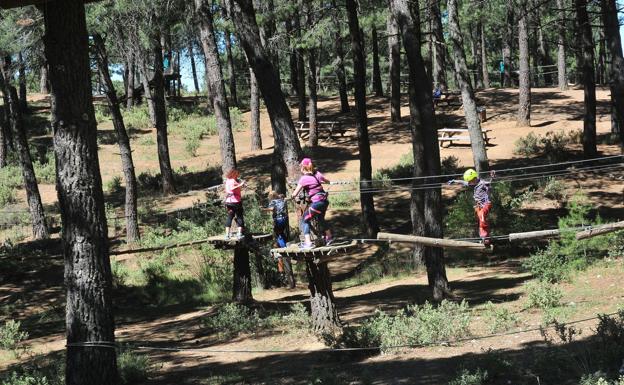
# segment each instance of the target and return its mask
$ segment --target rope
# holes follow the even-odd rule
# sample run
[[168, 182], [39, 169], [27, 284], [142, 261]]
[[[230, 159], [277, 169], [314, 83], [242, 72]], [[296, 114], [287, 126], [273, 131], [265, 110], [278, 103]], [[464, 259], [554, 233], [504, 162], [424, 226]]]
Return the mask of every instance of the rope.
[[[554, 327], [554, 325], [547, 325], [547, 326], [522, 329], [514, 331], [501, 333], [495, 333], [478, 336], [467, 337], [433, 343], [423, 343], [401, 344], [386, 346], [360, 347], [338, 348], [312, 349], [303, 349], [299, 350], [287, 349], [278, 350], [256, 349], [222, 349], [200, 348], [161, 347], [151, 346], [139, 346], [133, 347], [137, 350], [165, 351], [174, 352], [197, 352], [213, 354], [230, 353], [236, 353], [249, 354], [258, 353], [281, 354], [298, 354], [367, 351], [392, 350], [410, 348], [419, 348], [433, 346], [449, 346], [465, 342], [476, 341], [499, 337], [528, 333]], [[72, 343], [65, 345], [68, 347], [90, 347], [115, 348], [119, 345], [115, 342], [103, 341], [96, 341], [94, 342]], [[619, 314], [619, 312], [611, 312], [613, 313], [604, 314], [562, 323], [557, 325], [568, 326], [598, 319], [605, 316], [609, 317]], [[130, 343], [126, 341], [122, 343]]]

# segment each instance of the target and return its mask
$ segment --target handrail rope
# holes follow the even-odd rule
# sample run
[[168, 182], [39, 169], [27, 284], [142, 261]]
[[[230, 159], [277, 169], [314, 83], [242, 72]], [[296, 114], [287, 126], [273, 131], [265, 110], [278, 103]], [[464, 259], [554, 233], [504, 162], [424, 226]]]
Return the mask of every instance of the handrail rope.
[[[340, 348], [306, 349], [295, 350], [279, 349], [272, 350], [266, 349], [222, 349], [200, 348], [185, 348], [166, 346], [161, 347], [153, 346], [134, 346], [134, 349], [139, 350], [166, 351], [175, 352], [200, 352], [213, 354], [224, 353], [234, 353], [251, 354], [255, 353], [292, 354], [315, 353], [345, 352], [356, 351], [368, 351], [389, 350], [409, 348], [419, 348], [433, 346], [449, 346], [458, 344], [464, 342], [476, 341], [499, 337], [528, 333], [556, 327], [555, 323], [543, 326], [523, 329], [508, 332], [487, 334], [478, 336], [471, 336], [444, 341], [425, 343], [401, 344], [386, 346], [356, 347]], [[92, 342], [78, 342], [66, 344], [66, 347], [91, 347], [114, 348], [118, 347], [122, 344], [128, 344], [132, 341], [122, 341], [118, 342], [106, 341], [94, 341]], [[565, 322], [557, 323], [557, 325], [564, 326], [573, 325], [619, 314], [620, 312], [616, 311], [611, 313], [603, 314], [598, 313], [596, 316]]]

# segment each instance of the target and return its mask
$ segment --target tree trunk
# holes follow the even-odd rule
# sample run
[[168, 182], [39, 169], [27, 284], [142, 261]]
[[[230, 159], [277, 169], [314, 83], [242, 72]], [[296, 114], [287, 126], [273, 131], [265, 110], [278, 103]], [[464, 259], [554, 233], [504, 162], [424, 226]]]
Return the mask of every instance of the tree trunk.
[[159, 37], [152, 39], [152, 53], [154, 56], [154, 73], [152, 81], [154, 87], [150, 89], [150, 83], [146, 61], [146, 57], [141, 58], [141, 78], [145, 92], [145, 96], [148, 102], [148, 108], [151, 124], [156, 128], [158, 156], [164, 195], [175, 194], [175, 185], [170, 161], [169, 152], [167, 130], [167, 115], [166, 110], [163, 71], [162, 51]]
[[[402, 39], [408, 60], [410, 76], [410, 125], [412, 133], [412, 141], [414, 157], [414, 176], [433, 175], [440, 175], [440, 158], [432, 99], [430, 79], [426, 76], [425, 67], [421, 55], [418, 7], [413, 7], [411, 13], [408, 4], [408, 0], [391, 0], [390, 5], [391, 11], [398, 22], [401, 32]], [[431, 237], [442, 238], [441, 189], [428, 189], [423, 195], [422, 190], [412, 190], [411, 205], [411, 210], [414, 232]], [[426, 248], [424, 255], [428, 273], [429, 285], [432, 290], [434, 299], [441, 300], [450, 292], [446, 275], [443, 250], [435, 248]], [[418, 183], [414, 179], [412, 187], [417, 187]]]
[[517, 116], [517, 125], [523, 127], [530, 126], [531, 98], [531, 87], [529, 63], [529, 40], [527, 22], [526, 3], [522, 3], [520, 10], [521, 10], [521, 14], [518, 20], [519, 63], [519, 104]]
[[596, 83], [599, 85], [604, 85], [606, 82], [606, 51], [605, 42], [604, 27], [603, 25], [599, 32], [598, 53], [598, 59], [596, 71]]
[[230, 31], [226, 29], [225, 32], [225, 42], [229, 80], [230, 97], [229, 101], [232, 106], [238, 107], [239, 103], [238, 102], [236, 86], [236, 78], [234, 60], [231, 47], [231, 36]]
[[513, 82], [512, 81], [511, 70], [512, 72], [512, 53], [514, 30], [514, 0], [506, 0], [506, 26], [505, 35], [503, 43], [503, 50], [504, 72], [504, 82], [502, 87], [511, 87]]
[[127, 242], [132, 243], [140, 240], [140, 235], [138, 223], [137, 204], [137, 184], [130, 142], [125, 126], [115, 88], [110, 76], [108, 57], [103, 39], [99, 33], [94, 33], [93, 38], [96, 61], [104, 81], [104, 88], [118, 141], [122, 163], [122, 167], [124, 175], [124, 181], [126, 186], [125, 193], [125, 202], [126, 236]]
[[350, 109], [349, 105], [344, 62], [345, 61], [344, 57], [343, 40], [341, 22], [338, 14], [339, 10], [336, 4], [336, 0], [332, 0], [332, 7], [334, 11], [332, 18], [336, 35], [335, 45], [336, 59], [335, 71], [337, 79], [340, 98], [341, 106], [341, 113], [348, 113]]
[[582, 79], [584, 88], [584, 110], [583, 149], [585, 158], [592, 158], [597, 155], [596, 138], [596, 99], [594, 75], [594, 45], [592, 35], [592, 30], [587, 11], [587, 0], [575, 0], [576, 15], [581, 37], [582, 51], [582, 71], [583, 75]]
[[308, 49], [308, 71], [307, 75], [308, 79], [309, 104], [308, 115], [310, 130], [308, 140], [308, 146], [314, 147], [318, 145], [318, 132], [317, 127], [318, 123], [317, 110], [317, 90], [316, 67], [316, 54], [317, 50], [313, 49]]
[[438, 86], [444, 90], [448, 90], [448, 85], [446, 77], [447, 54], [446, 49], [446, 45], [444, 39], [439, 0], [429, 0], [429, 10], [432, 21], [431, 25], [433, 37], [434, 53], [433, 80], [434, 86]]
[[483, 87], [482, 75], [480, 70], [481, 66], [481, 47], [480, 49], [481, 40], [479, 34], [480, 29], [481, 29], [479, 24], [475, 24], [477, 25], [471, 28], [471, 44], [473, 60], [474, 76], [474, 83], [476, 89], [482, 89]]
[[297, 95], [298, 80], [297, 63], [297, 59], [296, 50], [291, 47], [291, 42], [290, 37], [293, 32], [293, 24], [291, 19], [287, 19], [285, 21], [286, 37], [285, 35], [286, 43], [286, 47], [289, 47], [289, 52], [288, 56], [289, 60], [289, 70], [290, 92], [291, 95]]
[[371, 42], [372, 44], [373, 66], [373, 91], [375, 95], [379, 97], [383, 96], [383, 85], [382, 85], [380, 68], [379, 59], [379, 55], [378, 40], [377, 29], [375, 25], [373, 25], [372, 30]]
[[207, 84], [209, 91], [209, 97], [214, 111], [218, 129], [222, 164], [223, 176], [230, 170], [236, 167], [236, 162], [235, 147], [228, 105], [225, 94], [225, 90], [213, 26], [213, 16], [210, 7], [210, 3], [206, 0], [195, 0], [196, 11], [199, 17], [200, 37], [205, 56], [205, 62], [206, 72], [208, 76], [207, 80]]
[[233, 284], [233, 295], [232, 299], [236, 302], [241, 303], [250, 303], [253, 299], [252, 294], [251, 275], [249, 253], [249, 248], [241, 246], [234, 249], [234, 261]]
[[468, 128], [470, 137], [474, 163], [477, 171], [482, 172], [488, 170], [489, 168], [485, 145], [477, 112], [477, 108], [473, 90], [470, 84], [469, 76], [464, 52], [461, 32], [459, 28], [459, 24], [457, 6], [457, 0], [448, 0], [449, 35], [451, 40], [454, 54], [455, 70], [456, 77], [461, 91], [466, 121]]
[[390, 98], [391, 121], [394, 122], [401, 122], [400, 87], [400, 49], [399, 28], [396, 20], [391, 12], [388, 13], [387, 28], [388, 40], [389, 62], [390, 88], [391, 100]]
[[565, 4], [566, 0], [557, 0], [558, 16], [558, 51], [557, 60], [558, 82], [559, 89], [564, 92], [568, 87], [567, 83], [566, 64], [566, 49], [565, 51], [566, 43], [566, 29], [565, 8]]
[[[545, 66], [546, 70], [543, 76], [545, 84], [549, 86], [553, 84], [552, 67], [552, 60], [550, 56], [550, 51], [546, 39], [544, 38], [544, 34], [543, 29], [541, 23], [541, 17], [538, 16], [537, 19], [538, 27], [537, 25], [538, 33], [538, 46], [539, 56], [541, 57], [542, 65]], [[536, 13], [539, 15], [539, 11]]]
[[18, 76], [19, 84], [19, 107], [21, 110], [21, 112], [26, 112], [28, 109], [27, 95], [26, 74], [26, 66], [24, 61], [22, 52], [20, 51], [18, 54], [18, 60], [19, 72]]
[[248, 61], [256, 76], [259, 88], [262, 95], [271, 120], [275, 142], [275, 146], [279, 149], [288, 172], [289, 177], [295, 179], [300, 175], [299, 166], [299, 160], [302, 153], [289, 109], [284, 96], [281, 90], [280, 79], [262, 45], [260, 39], [258, 27], [256, 23], [255, 14], [251, 0], [225, 0], [227, 13], [232, 20], [238, 34], [238, 39], [247, 56]]
[[251, 151], [262, 150], [262, 142], [260, 126], [260, 96], [257, 81], [253, 70], [250, 68], [250, 116], [251, 147]]
[[[357, 12], [357, 5], [355, 0], [346, 0], [347, 13], [352, 45], [354, 73], [354, 80], [356, 112], [356, 124], [357, 130], [360, 165], [360, 190], [368, 190], [372, 189], [372, 172], [371, 155], [369, 138], [366, 106], [365, 71], [364, 48], [362, 41]], [[368, 192], [361, 192], [360, 196], [363, 219], [364, 233], [369, 237], [374, 237], [378, 231], [378, 227], [374, 205], [373, 194]]]
[[189, 40], [188, 45], [188, 50], [191, 67], [192, 74], [195, 91], [196, 91], [196, 95], [200, 93], [200, 88], [196, 69], [195, 56], [193, 46], [194, 45], [193, 40]]
[[[306, 93], [305, 89], [306, 85], [305, 78], [305, 73], [304, 54], [303, 49], [299, 48], [296, 50], [297, 62], [297, 73], [299, 74], [298, 79], [297, 87], [298, 107], [298, 121], [306, 121]], [[294, 25], [297, 39], [301, 37], [301, 25], [299, 12], [295, 11], [294, 16]]]
[[7, 163], [7, 134], [8, 126], [5, 113], [6, 105], [6, 101], [3, 106], [0, 106], [0, 169], [6, 167]]
[[271, 173], [271, 182], [272, 190], [278, 192], [276, 193], [287, 195], [287, 189], [286, 182], [287, 170], [280, 151], [279, 148], [274, 146], [274, 149], [272, 154]]
[[[67, 385], [106, 385], [119, 383], [116, 360], [113, 311], [111, 290], [112, 282], [108, 248], [107, 228], [101, 178], [98, 160], [96, 126], [90, 82], [90, 66], [84, 4], [69, 0], [57, 0], [53, 6], [42, 6], [45, 25], [44, 43], [52, 94], [51, 124], [53, 129], [58, 199], [62, 222], [62, 241], [65, 266], [67, 350], [66, 359], [65, 381]], [[71, 346], [90, 342], [98, 344], [94, 346]]]
[[309, 282], [308, 286], [311, 294], [310, 298], [312, 322], [314, 332], [319, 334], [325, 332], [330, 332], [335, 329], [340, 327], [341, 323], [338, 314], [332, 289], [331, 276], [327, 263], [322, 263], [316, 264], [312, 261], [307, 260], [306, 263], [306, 271]]
[[50, 236], [46, 223], [44, 211], [32, 162], [25, 130], [19, 98], [15, 87], [8, 83], [10, 78], [4, 74], [0, 73], [0, 83], [4, 95], [4, 104], [9, 117], [9, 123], [14, 141], [15, 150], [18, 156], [21, 168], [31, 218], [33, 234], [33, 239], [46, 239]]
[[135, 96], [134, 92], [136, 80], [135, 77], [136, 70], [135, 67], [135, 58], [134, 54], [129, 54], [128, 66], [129, 68], [128, 72], [126, 94], [126, 108], [130, 109], [134, 106], [135, 102]]
[[49, 91], [48, 70], [47, 63], [45, 63], [41, 65], [40, 70], [40, 93], [45, 94], [49, 94], [50, 90]]
[[483, 84], [484, 88], [490, 88], [489, 72], [487, 56], [487, 49], [486, 45], [485, 36], [484, 24], [482, 20], [479, 22], [480, 28], [480, 32], [479, 32], [481, 43], [480, 48], [481, 46], [481, 63], [482, 67], [481, 68], [482, 72]]
[[602, 0], [602, 12], [603, 22], [605, 29], [605, 35], [611, 63], [609, 70], [609, 76], [611, 95], [612, 121], [612, 125], [619, 134], [622, 148], [624, 148], [624, 59], [622, 49], [621, 39], [617, 14], [617, 5], [615, 0]]

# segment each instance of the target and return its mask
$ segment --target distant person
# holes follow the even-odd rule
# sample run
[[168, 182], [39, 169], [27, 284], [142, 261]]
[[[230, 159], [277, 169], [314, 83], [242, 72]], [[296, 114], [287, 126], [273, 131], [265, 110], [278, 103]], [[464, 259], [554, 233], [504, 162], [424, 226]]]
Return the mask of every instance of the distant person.
[[315, 169], [310, 158], [305, 158], [300, 162], [301, 168], [302, 176], [299, 180], [298, 184], [292, 195], [295, 200], [301, 191], [305, 192], [309, 206], [304, 212], [302, 217], [304, 237], [304, 241], [300, 246], [301, 249], [310, 249], [315, 246], [311, 241], [311, 233], [310, 223], [314, 217], [318, 217], [318, 222], [320, 227], [319, 231], [324, 232], [325, 236], [325, 245], [330, 245], [333, 240], [332, 234], [327, 225], [325, 218], [326, 211], [329, 205], [328, 193], [324, 191], [322, 184], [331, 182]]
[[225, 188], [225, 205], [227, 212], [227, 217], [225, 227], [225, 239], [227, 240], [231, 238], [231, 227], [233, 219], [236, 218], [236, 222], [238, 226], [236, 238], [240, 239], [243, 237], [244, 225], [244, 215], [241, 190], [245, 183], [245, 182], [239, 179], [240, 174], [237, 169], [232, 169], [226, 173]]
[[272, 212], [273, 222], [273, 226], [276, 244], [279, 247], [286, 247], [289, 238], [288, 233], [289, 233], [288, 212], [287, 203], [283, 194], [280, 194], [272, 190], [269, 194], [269, 206], [263, 209], [263, 210]]
[[435, 89], [433, 91], [432, 95], [434, 107], [439, 103], [442, 98], [443, 94], [442, 90], [439, 85], [436, 85]]
[[480, 179], [475, 169], [467, 169], [463, 175], [463, 180], [450, 180], [447, 184], [463, 184], [461, 185], [472, 187], [475, 204], [475, 212], [478, 220], [479, 230], [479, 236], [485, 246], [490, 246], [491, 244], [489, 224], [487, 220], [487, 216], [492, 206], [490, 199], [490, 191], [492, 179], [495, 175], [494, 171], [490, 171], [491, 180]]

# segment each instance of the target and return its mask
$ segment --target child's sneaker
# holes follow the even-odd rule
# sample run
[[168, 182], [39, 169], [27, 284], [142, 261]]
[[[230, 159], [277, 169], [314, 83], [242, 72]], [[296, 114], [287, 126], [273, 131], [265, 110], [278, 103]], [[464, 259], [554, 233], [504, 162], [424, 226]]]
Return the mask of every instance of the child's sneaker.
[[230, 240], [231, 239], [231, 235], [230, 233], [226, 233], [224, 236], [225, 241], [226, 240]]
[[326, 235], [324, 238], [325, 242], [325, 246], [330, 246], [334, 241], [334, 240], [333, 236], [327, 237]]
[[313, 248], [314, 248], [314, 244], [312, 242], [308, 243], [307, 242], [303, 242], [299, 244], [299, 249], [304, 250], [309, 250]]

